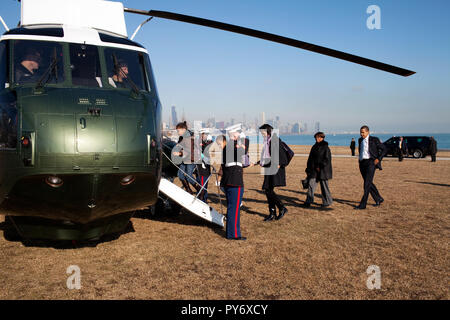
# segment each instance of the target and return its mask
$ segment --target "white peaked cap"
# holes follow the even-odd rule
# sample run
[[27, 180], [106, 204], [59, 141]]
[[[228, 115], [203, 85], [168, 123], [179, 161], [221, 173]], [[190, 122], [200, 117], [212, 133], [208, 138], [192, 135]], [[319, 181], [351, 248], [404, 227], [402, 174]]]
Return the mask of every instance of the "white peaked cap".
[[242, 125], [243, 124], [239, 123], [228, 127], [225, 129], [228, 133], [237, 132], [241, 131], [242, 129]]

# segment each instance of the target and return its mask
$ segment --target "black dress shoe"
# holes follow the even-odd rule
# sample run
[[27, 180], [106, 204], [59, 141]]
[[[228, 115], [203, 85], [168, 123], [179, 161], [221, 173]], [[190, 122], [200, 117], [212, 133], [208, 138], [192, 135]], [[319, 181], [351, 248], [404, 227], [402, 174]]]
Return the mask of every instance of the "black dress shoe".
[[364, 206], [359, 205], [354, 208], [356, 210], [363, 210], [367, 208]]
[[243, 236], [236, 238], [227, 238], [230, 240], [239, 240], [244, 241], [248, 239], [245, 237], [241, 237]]
[[269, 214], [265, 219], [264, 217], [264, 221], [272, 221], [276, 219], [276, 215], [271, 213], [272, 214]]
[[382, 202], [383, 204], [384, 200], [385, 199], [381, 199], [381, 200], [376, 202], [374, 206], [380, 206]]
[[276, 220], [280, 220], [288, 211], [286, 207], [283, 207], [280, 211], [278, 217], [277, 215]]
[[306, 201], [303, 205], [304, 208], [310, 208], [311, 207], [311, 203], [306, 203]]
[[269, 210], [270, 214], [266, 217], [265, 216], [264, 221], [271, 221], [275, 219], [276, 219], [276, 208], [269, 208]]

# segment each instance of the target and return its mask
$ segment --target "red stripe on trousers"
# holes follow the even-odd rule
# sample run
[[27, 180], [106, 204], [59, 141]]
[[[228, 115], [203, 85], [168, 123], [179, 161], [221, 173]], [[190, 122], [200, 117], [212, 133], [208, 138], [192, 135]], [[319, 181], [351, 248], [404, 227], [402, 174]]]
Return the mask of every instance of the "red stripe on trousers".
[[236, 211], [235, 218], [235, 238], [237, 238], [237, 224], [238, 214], [240, 206], [240, 193], [241, 187], [239, 187], [238, 190], [238, 195]]

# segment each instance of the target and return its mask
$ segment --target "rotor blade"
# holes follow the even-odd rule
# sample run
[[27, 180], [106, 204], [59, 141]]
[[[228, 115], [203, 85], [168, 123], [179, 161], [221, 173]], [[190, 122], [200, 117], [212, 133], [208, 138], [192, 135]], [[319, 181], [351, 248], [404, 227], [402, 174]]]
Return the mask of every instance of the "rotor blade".
[[343, 52], [317, 45], [261, 31], [220, 22], [191, 16], [163, 11], [152, 10], [148, 11], [135, 9], [125, 8], [125, 12], [140, 14], [161, 18], [189, 23], [209, 27], [241, 34], [287, 45], [333, 57], [384, 71], [403, 76], [409, 76], [415, 73], [415, 72], [380, 62]]

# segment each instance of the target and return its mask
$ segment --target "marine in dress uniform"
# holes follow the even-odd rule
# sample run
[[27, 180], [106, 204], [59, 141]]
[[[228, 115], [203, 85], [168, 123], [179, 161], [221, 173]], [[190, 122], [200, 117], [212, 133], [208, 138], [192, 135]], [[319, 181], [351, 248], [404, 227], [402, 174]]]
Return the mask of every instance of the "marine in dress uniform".
[[240, 223], [240, 208], [244, 192], [243, 171], [243, 167], [242, 160], [246, 150], [238, 143], [238, 139], [232, 139], [239, 137], [239, 133], [229, 131], [231, 138], [227, 143], [225, 136], [219, 136], [216, 141], [223, 148], [223, 159], [219, 175], [221, 176], [221, 186], [225, 192], [227, 203], [226, 238], [232, 240], [246, 240], [246, 238], [241, 236]]

